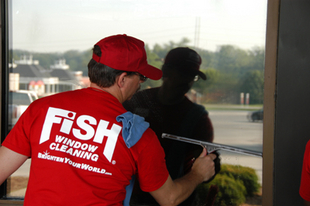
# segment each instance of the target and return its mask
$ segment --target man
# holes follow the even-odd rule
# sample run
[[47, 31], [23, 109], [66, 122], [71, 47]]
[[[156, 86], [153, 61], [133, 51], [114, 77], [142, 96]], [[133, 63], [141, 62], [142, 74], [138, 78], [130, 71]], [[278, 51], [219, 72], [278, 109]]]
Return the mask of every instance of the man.
[[[165, 58], [162, 68], [163, 76], [163, 82], [161, 86], [157, 88], [147, 89], [136, 93], [133, 98], [127, 101], [123, 104], [126, 109], [145, 118], [150, 124], [151, 129], [155, 132], [166, 154], [166, 160], [167, 168], [173, 180], [184, 175], [190, 167], [190, 160], [199, 156], [200, 147], [198, 146], [162, 138], [162, 133], [166, 133], [212, 142], [213, 140], [213, 127], [207, 111], [200, 105], [193, 103], [186, 97], [186, 93], [190, 90], [194, 82], [201, 78], [206, 81], [206, 75], [199, 70], [201, 63], [201, 58], [199, 54], [190, 48], [184, 47], [180, 47], [170, 50]], [[131, 200], [131, 205], [157, 205], [155, 201], [149, 194], [142, 192], [136, 183]], [[182, 204], [189, 205], [193, 203], [194, 199], [194, 195]], [[217, 166], [218, 164], [217, 172], [219, 169], [219, 160], [217, 157]]]
[[138, 178], [142, 189], [148, 192], [162, 205], [175, 205], [182, 201], [189, 196], [197, 185], [213, 176], [214, 172], [214, 155], [206, 155], [205, 148], [200, 156], [195, 162], [190, 173], [182, 178], [173, 181], [169, 175], [165, 165], [164, 153], [156, 136], [144, 119], [127, 111], [123, 108], [122, 103], [133, 95], [138, 89], [146, 77], [156, 80], [162, 77], [161, 71], [147, 64], [143, 41], [124, 35], [115, 35], [100, 40], [94, 47], [93, 56], [88, 65], [91, 84], [89, 88], [61, 93], [34, 101], [28, 108], [6, 138], [0, 149], [0, 184], [21, 165], [27, 158], [31, 156], [31, 166], [28, 186], [23, 205], [122, 205], [126, 194], [125, 188], [135, 173]]
[[310, 206], [310, 157], [310, 141], [308, 141], [306, 147], [304, 154], [303, 164], [302, 171], [301, 179], [300, 188], [299, 192], [304, 201], [304, 205], [306, 206]]

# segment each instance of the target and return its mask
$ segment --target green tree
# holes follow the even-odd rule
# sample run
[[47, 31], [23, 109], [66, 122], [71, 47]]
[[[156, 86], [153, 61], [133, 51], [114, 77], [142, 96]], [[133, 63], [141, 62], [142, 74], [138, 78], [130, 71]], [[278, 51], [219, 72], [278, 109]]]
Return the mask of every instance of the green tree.
[[83, 72], [83, 76], [88, 76], [88, 68], [87, 66], [89, 62], [92, 57], [92, 49], [88, 49], [90, 50], [87, 50], [81, 53], [81, 66], [78, 70]]
[[250, 70], [255, 70], [264, 71], [264, 65], [265, 55], [265, 51], [263, 47], [254, 47], [253, 49], [249, 51], [249, 55], [251, 62], [250, 60], [251, 65], [250, 66]]
[[233, 104], [237, 103], [238, 99], [236, 94], [239, 92], [237, 92], [239, 79], [237, 78], [237, 74], [234, 74], [221, 72], [219, 76], [219, 79], [217, 84], [215, 87], [215, 92], [217, 93], [218, 99], [218, 103], [228, 103]]
[[[148, 64], [149, 64], [159, 69], [161, 69], [161, 67], [163, 63], [161, 58], [154, 52], [150, 49], [148, 45], [146, 45], [145, 48], [146, 51]], [[141, 85], [141, 89], [151, 88], [160, 86], [161, 84], [161, 80], [154, 80], [148, 79], [147, 81], [142, 84]]]
[[214, 89], [219, 80], [220, 76], [221, 75], [219, 71], [213, 68], [211, 68], [201, 71], [207, 76], [207, 80], [204, 80], [200, 79], [199, 81], [195, 82], [192, 88], [198, 92], [203, 93], [201, 94], [206, 94], [210, 92], [214, 91]]
[[254, 71], [250, 71], [246, 73], [242, 79], [239, 90], [240, 92], [249, 93], [250, 95], [250, 104], [262, 104], [263, 102], [263, 98], [264, 78], [264, 73], [263, 71], [255, 70]]
[[249, 60], [247, 51], [243, 50], [231, 45], [224, 45], [226, 46], [221, 46], [218, 52], [216, 52], [215, 61], [215, 68], [219, 69], [222, 72], [235, 74], [237, 77], [242, 75], [244, 72], [244, 68], [246, 68], [249, 63]]
[[152, 52], [153, 52], [158, 55], [159, 58], [163, 61], [167, 53], [172, 49], [178, 47], [188, 47], [187, 43], [188, 44], [190, 42], [189, 39], [185, 38], [184, 38], [179, 41], [180, 42], [175, 42], [171, 41], [167, 44], [165, 44], [162, 46], [158, 45], [160, 44], [155, 44], [153, 47]]
[[[222, 45], [216, 52], [195, 48], [194, 48], [200, 55], [202, 59], [200, 70], [206, 74], [208, 78], [207, 81], [200, 80], [194, 84], [193, 88], [204, 96], [204, 100], [216, 103], [239, 103], [239, 92], [250, 93], [250, 104], [262, 103], [263, 95], [263, 80], [264, 62], [265, 52], [263, 47], [255, 47], [250, 50], [244, 50], [232, 45]], [[72, 50], [61, 53], [39, 53], [21, 50], [15, 50], [8, 55], [17, 61], [23, 55], [28, 55], [32, 54], [34, 60], [39, 60], [40, 64], [43, 68], [49, 69], [56, 59], [65, 58], [67, 63], [70, 67], [70, 71], [82, 71], [84, 76], [88, 75], [87, 65], [92, 56], [92, 48], [85, 51]], [[148, 59], [148, 63], [160, 69], [161, 69], [166, 54], [172, 49], [178, 47], [188, 47], [189, 39], [184, 38], [177, 42], [171, 41], [165, 44], [155, 44], [151, 49], [147, 44], [145, 47]], [[148, 80], [142, 85], [142, 89], [150, 87], [156, 87], [161, 85], [161, 81]]]
[[196, 49], [196, 50], [199, 54], [201, 56], [202, 62], [201, 67], [200, 65], [200, 70], [204, 70], [203, 71], [209, 68], [215, 68], [215, 62], [216, 56], [215, 52], [213, 52], [205, 50], [200, 49]]
[[[88, 52], [83, 52], [76, 50], [70, 50], [66, 52], [64, 52], [62, 57], [66, 60], [66, 65], [67, 63], [70, 67], [70, 70], [75, 71], [82, 71], [83, 73], [83, 75], [87, 75], [87, 64], [91, 57]], [[86, 56], [88, 57], [88, 61], [86, 61]]]

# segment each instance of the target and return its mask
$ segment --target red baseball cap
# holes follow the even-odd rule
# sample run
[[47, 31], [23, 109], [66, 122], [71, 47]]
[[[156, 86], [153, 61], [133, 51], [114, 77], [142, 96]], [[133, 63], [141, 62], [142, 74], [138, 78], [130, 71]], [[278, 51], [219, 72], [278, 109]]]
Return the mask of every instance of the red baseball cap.
[[100, 57], [93, 53], [92, 57], [96, 62], [101, 63], [112, 68], [117, 70], [121, 70], [131, 72], [137, 72], [151, 79], [156, 80], [160, 79], [162, 76], [162, 71], [148, 64], [147, 61], [146, 54], [144, 46], [144, 42], [138, 39], [122, 34], [124, 35], [115, 35], [107, 37], [103, 39], [96, 43], [100, 48], [102, 53]]

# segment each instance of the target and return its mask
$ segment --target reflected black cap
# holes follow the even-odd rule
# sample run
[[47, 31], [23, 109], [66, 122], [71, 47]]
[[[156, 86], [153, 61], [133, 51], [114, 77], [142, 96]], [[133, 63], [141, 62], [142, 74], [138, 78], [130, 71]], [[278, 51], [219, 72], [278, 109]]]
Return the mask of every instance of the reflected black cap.
[[164, 65], [176, 67], [178, 69], [184, 71], [182, 72], [190, 73], [195, 75], [199, 75], [203, 80], [207, 79], [206, 75], [199, 70], [202, 61], [200, 55], [195, 51], [187, 47], [178, 47], [169, 51], [165, 58]]

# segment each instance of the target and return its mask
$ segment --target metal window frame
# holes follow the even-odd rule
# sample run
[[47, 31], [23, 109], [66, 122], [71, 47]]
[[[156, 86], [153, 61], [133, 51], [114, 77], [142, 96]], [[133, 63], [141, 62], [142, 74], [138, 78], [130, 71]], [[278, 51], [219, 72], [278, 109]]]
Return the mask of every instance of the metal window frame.
[[[9, 72], [8, 68], [9, 56], [9, 48], [8, 50], [9, 44], [8, 46], [9, 42], [8, 40], [9, 36], [8, 28], [9, 26], [8, 21], [9, 23], [8, 16], [9, 18], [8, 11], [8, 4], [9, 4], [8, 0], [2, 0], [1, 3], [1, 51], [0, 49], [1, 55], [1, 81], [0, 85], [1, 93], [1, 112], [0, 110], [1, 118], [0, 130], [1, 132], [1, 144], [8, 132], [8, 122], [6, 121], [8, 118], [8, 82]], [[7, 190], [7, 181], [5, 181], [0, 187], [0, 197], [2, 198], [6, 196]]]
[[[277, 46], [278, 26], [278, 16], [280, 0], [268, 1], [268, 3], [266, 41], [265, 77], [264, 109], [265, 109], [264, 113], [263, 142], [263, 153], [271, 158], [263, 158], [263, 206], [272, 205], [273, 199], [273, 145], [274, 127], [273, 129], [274, 121], [274, 99], [272, 98], [275, 91]], [[9, 38], [10, 40], [9, 31], [9, 0], [2, 0], [0, 5], [1, 33], [0, 52], [1, 76], [0, 80], [1, 100], [0, 102], [1, 108], [0, 112], [1, 116], [0, 124], [1, 138], [1, 144], [8, 132], [8, 122], [6, 121], [8, 118], [9, 78]], [[4, 200], [7, 192], [7, 181], [0, 186], [0, 205], [5, 204], [13, 204], [17, 202], [10, 200]]]

